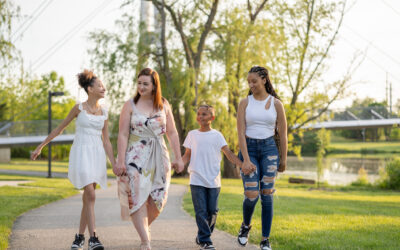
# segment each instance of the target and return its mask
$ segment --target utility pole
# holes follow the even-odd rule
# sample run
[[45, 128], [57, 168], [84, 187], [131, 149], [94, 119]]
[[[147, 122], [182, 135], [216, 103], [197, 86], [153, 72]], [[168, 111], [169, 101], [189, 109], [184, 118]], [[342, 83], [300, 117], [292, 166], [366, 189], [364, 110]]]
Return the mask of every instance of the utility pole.
[[392, 114], [392, 84], [390, 81], [390, 118]]

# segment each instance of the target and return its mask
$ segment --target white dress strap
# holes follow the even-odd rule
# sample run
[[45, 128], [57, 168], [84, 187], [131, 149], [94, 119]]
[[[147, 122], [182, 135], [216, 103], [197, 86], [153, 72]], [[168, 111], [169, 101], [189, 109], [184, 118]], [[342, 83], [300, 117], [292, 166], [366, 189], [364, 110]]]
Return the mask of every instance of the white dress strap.
[[83, 106], [82, 103], [83, 102], [79, 103], [78, 108], [81, 112], [83, 110]]
[[106, 121], [108, 118], [108, 111], [105, 107], [101, 107], [103, 115], [105, 118]]

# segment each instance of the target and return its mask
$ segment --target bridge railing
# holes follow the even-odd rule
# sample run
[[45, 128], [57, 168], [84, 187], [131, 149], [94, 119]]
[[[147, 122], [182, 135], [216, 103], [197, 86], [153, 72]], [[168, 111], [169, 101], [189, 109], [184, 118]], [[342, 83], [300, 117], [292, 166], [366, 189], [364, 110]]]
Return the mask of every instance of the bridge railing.
[[[28, 136], [42, 136], [48, 134], [48, 120], [35, 120], [33, 121], [26, 121], [8, 122], [4, 122], [4, 121], [0, 123], [0, 129], [4, 128], [0, 133], [1, 136], [13, 137]], [[64, 129], [63, 134], [75, 134], [75, 121], [73, 121]], [[52, 129], [56, 128], [64, 120], [52, 120]]]
[[374, 107], [356, 107], [348, 108], [340, 110], [332, 110], [328, 111], [328, 120], [333, 121], [358, 120], [367, 120], [384, 119], [399, 118], [398, 114], [393, 112], [391, 114], [389, 111], [386, 107], [380, 106], [376, 106]]

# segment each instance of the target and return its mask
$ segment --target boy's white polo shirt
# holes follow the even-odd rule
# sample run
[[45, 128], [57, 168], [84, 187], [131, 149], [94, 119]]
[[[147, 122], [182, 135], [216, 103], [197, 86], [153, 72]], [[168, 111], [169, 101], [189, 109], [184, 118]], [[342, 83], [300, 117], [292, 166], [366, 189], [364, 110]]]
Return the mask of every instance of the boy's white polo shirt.
[[202, 186], [209, 188], [216, 188], [221, 186], [220, 164], [222, 159], [221, 152], [221, 148], [227, 145], [225, 138], [220, 132], [212, 128], [210, 131], [204, 132], [197, 130], [193, 130], [189, 132], [183, 144], [185, 148], [191, 149], [191, 156], [188, 170], [190, 174], [190, 184]]

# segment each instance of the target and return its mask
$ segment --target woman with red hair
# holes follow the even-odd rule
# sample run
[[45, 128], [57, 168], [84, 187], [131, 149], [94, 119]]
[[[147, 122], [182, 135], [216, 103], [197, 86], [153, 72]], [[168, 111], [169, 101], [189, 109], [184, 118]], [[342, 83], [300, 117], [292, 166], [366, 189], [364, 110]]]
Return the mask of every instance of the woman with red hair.
[[168, 101], [162, 97], [159, 77], [156, 71], [148, 67], [140, 71], [137, 80], [137, 92], [135, 96], [124, 104], [120, 116], [118, 140], [118, 157], [115, 172], [118, 177], [118, 190], [121, 206], [121, 218], [127, 220], [131, 219], [141, 239], [140, 249], [150, 250], [150, 239], [149, 226], [158, 216], [166, 203], [170, 178], [171, 165], [167, 148], [165, 144], [163, 135], [166, 134], [174, 154], [175, 158], [172, 165], [177, 172], [181, 172], [184, 166], [181, 156], [179, 140], [172, 112]]

